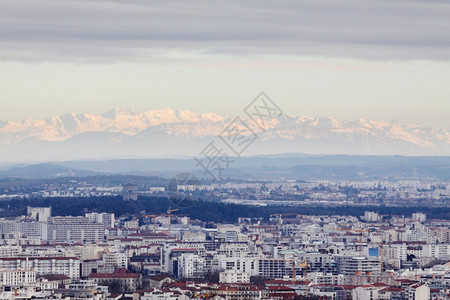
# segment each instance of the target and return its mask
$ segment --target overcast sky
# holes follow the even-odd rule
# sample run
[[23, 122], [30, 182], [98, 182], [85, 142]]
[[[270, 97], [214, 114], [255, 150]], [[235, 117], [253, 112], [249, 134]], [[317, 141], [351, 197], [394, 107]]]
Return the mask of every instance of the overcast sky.
[[388, 121], [395, 119], [402, 121], [450, 128], [450, 1], [335, 1], [263, 1], [133, 1], [4, 0], [0, 2], [0, 119], [42, 118], [68, 112], [103, 112], [115, 107], [149, 110], [168, 107], [236, 116], [261, 91], [265, 91], [287, 112], [295, 115], [330, 116], [339, 119], [365, 118]]

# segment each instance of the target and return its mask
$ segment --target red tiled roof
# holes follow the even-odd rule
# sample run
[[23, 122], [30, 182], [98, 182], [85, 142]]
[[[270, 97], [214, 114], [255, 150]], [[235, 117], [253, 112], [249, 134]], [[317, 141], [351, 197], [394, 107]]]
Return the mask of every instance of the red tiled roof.
[[357, 287], [359, 286], [355, 285], [339, 285], [323, 284], [319, 284], [317, 285], [313, 285], [313, 287], [340, 287], [344, 289], [345, 290], [351, 290], [356, 288]]
[[186, 282], [182, 282], [178, 281], [180, 282], [173, 282], [168, 285], [168, 287], [186, 287], [187, 283]]
[[152, 277], [149, 279], [156, 281], [160, 281], [171, 277], [168, 275], [156, 275]]
[[378, 283], [372, 283], [372, 286], [378, 287], [382, 287], [385, 286], [385, 287], [389, 285], [386, 284], [381, 282], [376, 282]]
[[404, 291], [404, 289], [399, 287], [389, 287], [385, 288], [379, 291], [382, 292], [399, 292]]
[[117, 269], [112, 273], [91, 273], [89, 276], [89, 278], [120, 278], [140, 278], [141, 275], [136, 273], [127, 273], [126, 269], [120, 268], [118, 269]]
[[269, 293], [269, 297], [274, 298], [290, 299], [294, 299], [299, 296], [298, 295], [298, 294], [294, 292], [289, 292], [291, 293]]
[[[275, 279], [271, 280], [267, 280], [263, 282], [266, 285], [291, 285], [292, 283], [292, 281], [288, 280]], [[305, 285], [309, 283], [305, 281], [298, 281], [298, 280], [294, 282], [296, 283], [294, 284], [299, 285]]]
[[291, 288], [286, 286], [268, 286], [267, 288], [272, 291], [292, 291], [295, 290]]

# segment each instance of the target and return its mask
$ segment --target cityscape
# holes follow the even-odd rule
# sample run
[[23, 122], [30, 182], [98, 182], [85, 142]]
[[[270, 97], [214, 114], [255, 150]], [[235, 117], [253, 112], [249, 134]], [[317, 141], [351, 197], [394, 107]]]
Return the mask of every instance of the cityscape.
[[162, 1], [122, 0], [0, 0], [0, 300], [388, 300], [450, 300], [450, 1], [434, 0], [256, 0], [236, 1], [166, 0]]
[[[2, 297], [14, 297], [31, 299], [66, 298], [117, 299], [124, 297], [147, 299], [304, 299], [417, 299], [423, 297], [444, 299], [450, 283], [450, 232], [448, 219], [429, 219], [426, 214], [419, 212], [408, 215], [385, 215], [366, 210], [362, 216], [336, 215], [303, 215], [299, 213], [271, 214], [269, 218], [239, 218], [233, 223], [206, 223], [169, 208], [165, 214], [143, 214], [124, 217], [105, 212], [88, 212], [81, 216], [57, 216], [52, 214], [52, 207], [34, 207], [28, 206], [25, 215], [0, 220], [2, 239], [0, 265], [0, 276], [3, 288]], [[137, 201], [137, 187], [128, 184], [123, 191], [123, 201]]]

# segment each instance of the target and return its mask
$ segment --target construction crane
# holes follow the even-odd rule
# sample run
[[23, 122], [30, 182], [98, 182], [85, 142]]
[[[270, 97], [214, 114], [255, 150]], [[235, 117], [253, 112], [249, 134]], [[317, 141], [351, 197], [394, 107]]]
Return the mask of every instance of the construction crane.
[[[296, 267], [300, 267], [304, 268], [304, 280], [306, 285], [307, 279], [307, 273], [308, 265], [305, 259], [303, 262], [298, 264], [296, 264], [295, 258], [295, 254], [292, 254], [292, 259], [287, 261], [293, 263], [291, 264], [292, 268], [291, 273], [292, 271], [291, 280], [292, 285], [295, 285], [296, 281]], [[305, 295], [308, 296], [308, 288], [305, 288]]]
[[365, 256], [363, 254], [362, 240], [363, 234], [365, 232], [370, 232], [370, 230], [361, 229], [345, 228], [337, 228], [337, 230], [345, 231], [358, 232], [359, 234], [359, 253], [361, 257]]
[[[306, 261], [305, 260], [301, 263], [297, 265], [295, 259], [295, 255], [296, 254], [292, 253], [292, 258], [290, 259], [282, 258], [278, 259], [268, 258], [262, 258], [259, 260], [265, 260], [276, 261], [285, 262], [285, 267], [287, 272], [288, 268], [289, 264], [290, 265], [292, 274], [291, 275], [291, 284], [295, 286], [296, 280], [296, 267], [301, 267], [305, 268], [305, 274], [304, 276], [306, 282], [307, 278], [307, 275], [306, 270], [308, 269], [308, 265]], [[308, 293], [307, 290], [306, 293]]]
[[296, 267], [301, 267], [305, 269], [304, 272], [304, 281], [307, 281], [307, 273], [308, 265], [305, 259], [302, 263], [296, 264], [295, 263], [295, 259], [292, 264], [292, 284], [295, 284], [296, 280]]
[[[381, 269], [381, 272], [384, 272], [385, 268], [384, 257], [384, 245], [386, 245], [387, 244], [383, 241], [381, 242], [372, 242], [370, 243], [379, 245], [379, 257]], [[387, 243], [388, 245], [390, 244], [388, 243]]]
[[303, 276], [305, 284], [305, 292], [305, 296], [308, 297], [308, 294], [309, 286], [306, 286], [308, 283], [308, 265], [305, 259], [304, 261], [296, 266], [301, 267], [305, 268], [304, 269], [304, 276]]
[[168, 231], [170, 235], [171, 229], [171, 218], [172, 212], [178, 211], [180, 209], [171, 209], [171, 207], [169, 207], [167, 211], [167, 213], [169, 218], [168, 222], [169, 220], [169, 224]]

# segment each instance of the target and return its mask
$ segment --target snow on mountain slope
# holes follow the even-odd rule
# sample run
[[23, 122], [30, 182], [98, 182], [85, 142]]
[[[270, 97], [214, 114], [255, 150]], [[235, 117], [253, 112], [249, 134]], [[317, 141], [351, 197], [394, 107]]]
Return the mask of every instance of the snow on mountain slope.
[[45, 120], [33, 120], [29, 119], [17, 121], [1, 121], [0, 126], [0, 144], [8, 144], [20, 141], [27, 138], [34, 138], [38, 140], [51, 141], [62, 141], [82, 133], [91, 131], [96, 132], [120, 132], [132, 136], [148, 128], [162, 124], [181, 123], [197, 123], [202, 124], [210, 122], [217, 123], [222, 123], [226, 118], [213, 113], [207, 114], [200, 114], [187, 111], [177, 111], [170, 109], [166, 109], [144, 112], [140, 112], [129, 109], [121, 109], [115, 108], [105, 113], [101, 114], [85, 113], [76, 115], [72, 113], [51, 117]]
[[[18, 159], [39, 153], [45, 156], [73, 158], [71, 155], [81, 158], [94, 157], [111, 156], [180, 155], [195, 155], [195, 151], [203, 148], [205, 140], [210, 140], [219, 135], [234, 118], [218, 115], [214, 113], [202, 114], [189, 111], [179, 111], [167, 108], [153, 111], [141, 112], [135, 110], [115, 108], [102, 114], [85, 113], [79, 114], [65, 114], [41, 120], [0, 121], [0, 154], [8, 160]], [[450, 134], [447, 129], [410, 124], [381, 122], [370, 120], [339, 121], [332, 118], [320, 117], [294, 116], [286, 114], [269, 122], [265, 132], [252, 124], [251, 128], [259, 135], [258, 144], [246, 154], [268, 154], [280, 152], [306, 152], [362, 154], [450, 155]], [[31, 151], [26, 149], [34, 147], [40, 151]]]

